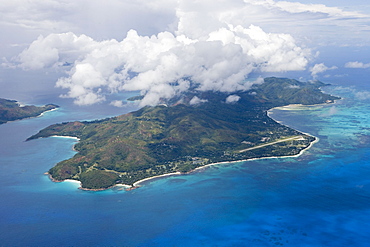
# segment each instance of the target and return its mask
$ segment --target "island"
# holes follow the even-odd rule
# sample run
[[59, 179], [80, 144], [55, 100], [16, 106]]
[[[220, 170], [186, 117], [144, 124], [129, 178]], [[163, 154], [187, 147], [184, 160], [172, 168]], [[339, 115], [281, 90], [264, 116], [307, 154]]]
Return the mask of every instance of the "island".
[[[311, 105], [332, 103], [340, 98], [323, 93], [320, 88], [327, 85], [319, 81], [302, 82], [292, 79], [271, 77], [264, 79], [263, 83], [254, 85], [250, 90], [235, 92], [231, 94], [211, 91], [201, 92], [194, 90], [161, 105], [150, 107], [148, 106], [136, 111], [116, 117], [92, 121], [79, 121], [54, 124], [27, 139], [28, 140], [53, 136], [71, 136], [76, 137], [80, 140], [74, 147], [77, 152], [72, 158], [60, 162], [47, 172], [54, 181], [60, 181], [71, 179], [80, 181], [82, 189], [97, 190], [106, 189], [119, 184], [124, 184], [136, 189], [139, 181], [158, 176], [163, 176], [167, 174], [182, 174], [187, 173], [210, 164], [246, 160], [255, 158], [289, 156], [297, 155], [312, 144], [316, 138], [278, 123], [269, 117], [267, 113], [271, 108], [293, 104]], [[194, 102], [195, 97], [202, 100]]]
[[20, 120], [25, 118], [36, 117], [47, 111], [49, 111], [57, 108], [60, 107], [54, 104], [49, 104], [42, 106], [26, 105], [22, 105], [18, 102], [16, 100], [12, 100], [4, 99], [0, 98], [0, 124], [3, 124], [9, 121]]

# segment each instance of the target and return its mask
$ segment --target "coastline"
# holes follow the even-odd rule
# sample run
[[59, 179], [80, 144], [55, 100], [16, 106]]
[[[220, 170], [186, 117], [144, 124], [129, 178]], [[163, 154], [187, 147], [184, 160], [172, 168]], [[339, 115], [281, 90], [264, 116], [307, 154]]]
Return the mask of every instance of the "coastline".
[[[136, 182], [132, 185], [122, 184], [116, 184], [109, 187], [108, 188], [94, 189], [83, 188], [81, 182], [73, 179], [59, 180], [54, 179], [48, 172], [43, 173], [48, 176], [52, 182], [57, 182], [55, 183], [64, 182], [68, 182], [79, 183], [80, 187], [78, 189], [86, 191], [102, 191], [111, 189], [115, 187], [124, 187], [120, 190], [130, 191], [141, 187], [143, 182], [155, 179], [160, 178], [171, 176], [179, 176], [193, 173], [194, 171], [205, 169], [211, 166], [218, 165], [223, 165], [236, 163], [241, 162], [253, 161], [258, 160], [265, 159], [288, 158], [301, 156], [304, 152], [311, 148], [313, 145], [319, 141], [319, 138], [311, 135], [309, 135], [316, 139], [310, 143], [310, 145], [303, 149], [297, 154], [293, 155], [281, 156], [274, 156], [254, 158], [241, 160], [231, 161], [227, 161], [212, 163], [202, 166], [196, 168], [186, 173], [176, 172], [159, 175], [142, 179]], [[61, 137], [79, 139], [75, 137], [69, 137], [61, 136]], [[301, 132], [308, 135], [307, 133]]]
[[47, 175], [52, 182], [59, 183], [65, 182], [74, 183], [79, 185], [78, 189], [88, 191], [102, 191], [110, 189], [114, 187], [124, 187], [127, 191], [127, 189], [130, 190], [132, 189], [132, 186], [124, 184], [116, 184], [107, 188], [97, 189], [93, 189], [83, 188], [82, 185], [81, 181], [73, 179], [58, 180], [53, 178], [49, 172], [45, 172], [44, 175]]
[[[281, 156], [277, 156], [263, 157], [247, 159], [234, 161], [226, 161], [208, 164], [203, 166], [198, 167], [186, 173], [177, 172], [173, 173], [164, 174], [146, 178], [138, 181], [133, 184], [132, 188], [134, 189], [139, 188], [141, 183], [149, 180], [163, 177], [172, 176], [184, 175], [189, 174], [198, 170], [205, 169], [208, 167], [216, 165], [233, 164], [231, 163], [244, 162], [257, 160], [264, 159], [289, 158], [294, 157], [298, 157], [311, 148], [315, 143], [319, 142], [319, 138], [308, 133], [303, 132], [299, 130], [296, 130], [304, 134], [312, 137], [316, 139], [310, 143], [307, 147], [303, 149], [297, 154], [293, 155]], [[272, 111], [276, 108], [284, 107], [305, 106], [309, 107], [312, 106], [325, 105], [337, 103], [335, 101], [332, 103], [326, 103], [310, 105], [296, 104], [292, 104], [284, 106], [276, 107], [272, 108], [267, 111], [267, 116], [269, 117], [280, 124], [288, 127], [292, 128], [287, 125], [283, 124], [279, 121], [276, 120], [270, 116], [271, 112]]]
[[[203, 166], [198, 167], [186, 173], [176, 172], [169, 173], [155, 176], [142, 179], [132, 184], [134, 185], [120, 184], [116, 184], [107, 188], [97, 189], [90, 189], [81, 187], [81, 182], [77, 180], [69, 179], [64, 180], [60, 181], [53, 179], [49, 172], [44, 174], [48, 174], [50, 179], [54, 182], [61, 182], [69, 180], [75, 182], [75, 181], [80, 183], [79, 189], [89, 191], [101, 191], [111, 189], [115, 187], [124, 187], [124, 191], [130, 191], [135, 189], [140, 188], [142, 183], [154, 179], [161, 178], [169, 176], [176, 176], [189, 174], [198, 170], [205, 169], [211, 166], [218, 165], [231, 164], [239, 162], [244, 162], [265, 159], [288, 158], [301, 156], [304, 152], [310, 149], [313, 145], [319, 141], [319, 138], [308, 133], [303, 132], [299, 130], [296, 130], [303, 134], [313, 137], [315, 140], [311, 142], [307, 147], [299, 151], [299, 153], [294, 155], [278, 156], [270, 156], [255, 158], [246, 159], [233, 161], [226, 161], [208, 164]], [[282, 125], [292, 128], [284, 124], [279, 121], [275, 120], [271, 115], [273, 110], [278, 108], [287, 107], [292, 107], [297, 106], [302, 107], [318, 106], [322, 105], [322, 106], [330, 104], [336, 104], [335, 100], [334, 102], [318, 104], [310, 105], [296, 104], [292, 104], [284, 106], [275, 107], [267, 110], [267, 116], [276, 122]], [[71, 136], [61, 136], [55, 135], [52, 137], [70, 138], [74, 139], [78, 141], [81, 139]]]
[[[124, 191], [130, 191], [135, 189], [140, 188], [142, 183], [154, 179], [161, 178], [171, 176], [176, 176], [190, 174], [198, 170], [206, 169], [211, 166], [217, 165], [234, 164], [232, 163], [252, 161], [263, 159], [270, 159], [283, 158], [298, 157], [302, 155], [306, 151], [312, 147], [313, 145], [319, 141], [319, 138], [317, 137], [301, 131], [300, 132], [315, 138], [315, 140], [310, 143], [310, 145], [303, 149], [297, 154], [293, 155], [281, 156], [274, 156], [245, 159], [241, 160], [231, 161], [227, 161], [212, 163], [202, 166], [196, 168], [186, 173], [176, 172], [169, 173], [155, 176], [142, 179], [132, 184], [134, 185], [120, 184], [116, 184], [109, 187], [108, 188], [94, 189], [83, 188], [81, 182], [77, 180], [70, 179], [62, 180], [62, 181], [54, 179], [48, 172], [44, 173], [54, 182], [62, 182], [66, 181], [70, 182], [79, 183], [80, 187], [77, 189], [88, 191], [102, 191], [114, 188], [115, 187], [124, 187]], [[70, 136], [61, 136], [55, 135], [51, 137], [67, 138], [71, 138], [79, 141], [80, 139], [76, 137]], [[280, 124], [285, 125], [274, 119], [269, 115], [270, 111], [274, 109], [274, 108], [267, 111], [268, 117], [269, 117]]]
[[[293, 155], [281, 156], [275, 156], [263, 157], [247, 159], [242, 160], [230, 161], [226, 161], [214, 163], [212, 163], [202, 166], [196, 168], [186, 173], [177, 172], [165, 174], [160, 175], [146, 178], [135, 182], [131, 188], [134, 189], [141, 187], [140, 183], [147, 181], [158, 178], [170, 176], [176, 176], [190, 174], [198, 170], [206, 169], [207, 168], [211, 166], [218, 165], [223, 165], [236, 163], [241, 162], [253, 161], [256, 160], [267, 159], [286, 158], [297, 157], [301, 156], [304, 152], [311, 148], [313, 145], [319, 141], [319, 138], [311, 135], [309, 135], [315, 138], [315, 140], [310, 143], [310, 145], [303, 149], [297, 154]], [[299, 131], [302, 133], [306, 134], [306, 133]]]
[[50, 110], [45, 111], [36, 116], [31, 116], [17, 119], [4, 122], [5, 123], [1, 123], [4, 124], [14, 122], [25, 120], [30, 119], [42, 117], [44, 114], [45, 113], [53, 111], [58, 110], [58, 107], [54, 108]]
[[[69, 139], [73, 139], [77, 142], [81, 141], [80, 140], [79, 138], [72, 136], [67, 136], [54, 135], [49, 137], [53, 137], [60, 138]], [[76, 145], [75, 143], [72, 147], [72, 150], [76, 152], [79, 152], [75, 149], [75, 145]]]
[[158, 178], [169, 176], [182, 175], [184, 174], [180, 172], [172, 172], [174, 173], [169, 173], [155, 176], [142, 179], [134, 183], [132, 187], [140, 187], [140, 183], [153, 179]]
[[58, 135], [54, 135], [49, 137], [65, 138], [70, 139], [76, 139], [74, 140], [79, 141], [81, 140], [77, 137], [71, 136], [64, 136]]
[[58, 109], [58, 107], [54, 108], [43, 112], [39, 115], [35, 117], [42, 117], [45, 113], [54, 111]]
[[[52, 177], [50, 173], [49, 172], [45, 172], [44, 175], [47, 175], [52, 182], [58, 183], [63, 182], [67, 180], [69, 179], [63, 180], [58, 180]], [[73, 180], [76, 181], [78, 180]]]

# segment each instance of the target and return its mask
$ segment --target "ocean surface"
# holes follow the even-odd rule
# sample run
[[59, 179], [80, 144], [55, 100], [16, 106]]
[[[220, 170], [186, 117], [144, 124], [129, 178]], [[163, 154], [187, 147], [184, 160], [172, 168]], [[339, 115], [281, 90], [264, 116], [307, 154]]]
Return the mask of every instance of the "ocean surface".
[[365, 70], [353, 70], [345, 77], [327, 78], [332, 85], [323, 90], [343, 98], [331, 105], [281, 107], [272, 111], [271, 117], [291, 127], [318, 137], [319, 141], [299, 157], [265, 159], [212, 166], [187, 175], [167, 177], [145, 182], [141, 188], [127, 192], [118, 187], [100, 192], [79, 191], [79, 184], [71, 182], [53, 183], [44, 173], [56, 163], [75, 154], [72, 147], [76, 140], [54, 137], [25, 142], [26, 138], [44, 127], [57, 122], [103, 118], [136, 109], [134, 105], [121, 109], [107, 110], [102, 106], [91, 108], [74, 107], [65, 99], [55, 102], [45, 102], [47, 96], [32, 99], [34, 103], [58, 103], [62, 105], [60, 109], [46, 113], [41, 117], [12, 122], [0, 126], [0, 246], [370, 246], [370, 113], [370, 81], [362, 74]]

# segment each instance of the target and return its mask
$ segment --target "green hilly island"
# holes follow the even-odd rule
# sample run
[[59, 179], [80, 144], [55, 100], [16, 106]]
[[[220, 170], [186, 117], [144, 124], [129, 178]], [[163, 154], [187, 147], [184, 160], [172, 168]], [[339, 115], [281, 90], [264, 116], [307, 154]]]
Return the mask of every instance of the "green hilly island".
[[[315, 138], [278, 123], [267, 116], [267, 112], [270, 108], [292, 104], [301, 104], [308, 105], [332, 102], [339, 98], [323, 93], [319, 88], [327, 84], [318, 81], [312, 82], [302, 82], [291, 79], [271, 77], [264, 79], [264, 83], [255, 85], [248, 91], [233, 92], [233, 103], [226, 100], [231, 94], [215, 92], [191, 92], [167, 104], [153, 107], [145, 107], [137, 111], [115, 117], [95, 121], [73, 122], [68, 122], [51, 125], [28, 139], [29, 140], [57, 135], [78, 137], [80, 141], [74, 147], [77, 152], [72, 158], [60, 162], [48, 171], [50, 175], [56, 182], [68, 179], [80, 180], [84, 189], [104, 189], [121, 183], [131, 185], [142, 179], [159, 175], [175, 172], [185, 173], [207, 164], [228, 161], [233, 161], [264, 157], [294, 155], [308, 147]], [[200, 104], [193, 105], [189, 103], [194, 96], [202, 100]]]
[[49, 104], [44, 106], [39, 106], [29, 105], [21, 106], [17, 101], [13, 100], [1, 99], [0, 97], [0, 124], [7, 123], [5, 122], [11, 121], [18, 120], [26, 118], [39, 116], [43, 112], [57, 108], [58, 106], [53, 104]]

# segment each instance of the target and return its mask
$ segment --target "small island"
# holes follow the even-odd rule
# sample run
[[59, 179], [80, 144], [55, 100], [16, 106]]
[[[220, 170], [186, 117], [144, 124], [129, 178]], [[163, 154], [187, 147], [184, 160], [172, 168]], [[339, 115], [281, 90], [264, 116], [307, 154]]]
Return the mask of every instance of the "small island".
[[26, 105], [22, 105], [16, 101], [15, 100], [11, 100], [5, 99], [0, 98], [0, 124], [3, 124], [9, 121], [11, 121], [20, 120], [25, 118], [36, 117], [47, 111], [49, 111], [58, 108], [59, 106], [53, 104], [49, 104], [42, 106]]
[[[299, 154], [313, 143], [316, 138], [280, 124], [269, 117], [267, 111], [272, 108], [292, 104], [310, 105], [331, 103], [340, 98], [323, 93], [319, 88], [328, 85], [318, 81], [310, 82], [302, 82], [292, 79], [271, 77], [263, 79], [265, 83], [254, 85], [250, 90], [235, 92], [232, 95], [218, 92], [190, 92], [165, 104], [153, 107], [145, 107], [137, 111], [115, 117], [93, 121], [84, 121], [68, 122], [51, 125], [32, 136], [27, 140], [52, 136], [72, 136], [80, 139], [74, 147], [77, 152], [72, 158], [60, 162], [47, 172], [54, 181], [60, 181], [71, 179], [80, 181], [82, 189], [97, 190], [106, 189], [119, 184], [123, 184], [136, 187], [138, 181], [168, 174], [176, 174], [187, 173], [210, 164], [244, 160], [255, 158], [290, 156]], [[197, 104], [191, 104], [193, 98], [203, 99]]]

